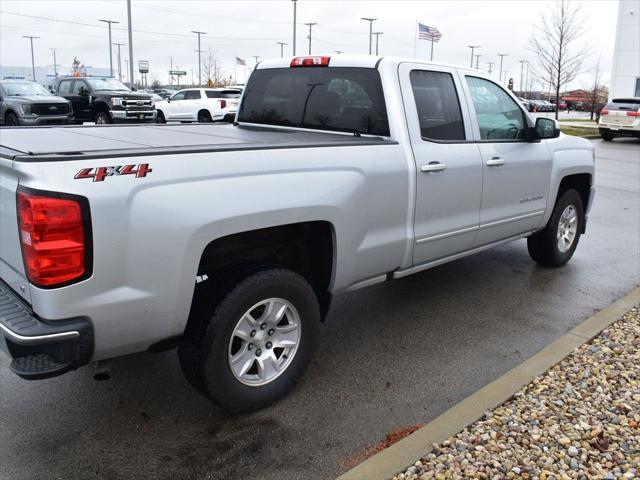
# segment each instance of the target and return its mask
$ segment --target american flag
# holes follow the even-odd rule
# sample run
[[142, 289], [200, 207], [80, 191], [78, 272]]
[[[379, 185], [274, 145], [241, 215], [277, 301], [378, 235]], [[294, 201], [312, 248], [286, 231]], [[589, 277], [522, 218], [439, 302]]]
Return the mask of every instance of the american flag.
[[434, 27], [431, 27], [418, 23], [418, 38], [432, 41], [437, 42], [441, 39], [442, 35], [438, 29]]
[[239, 65], [246, 66], [246, 60], [239, 57], [236, 57], [236, 64]]

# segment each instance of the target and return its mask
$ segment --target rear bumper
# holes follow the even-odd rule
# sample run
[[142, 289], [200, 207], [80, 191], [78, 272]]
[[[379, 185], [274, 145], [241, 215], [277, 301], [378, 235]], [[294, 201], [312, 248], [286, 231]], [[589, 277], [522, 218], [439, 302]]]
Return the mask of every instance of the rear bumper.
[[79, 318], [51, 321], [41, 319], [0, 279], [0, 347], [11, 359], [10, 369], [21, 378], [32, 380], [55, 377], [89, 363], [93, 353], [93, 326], [87, 318]]
[[612, 127], [607, 125], [599, 125], [599, 131], [602, 135], [603, 132], [612, 134], [618, 136], [631, 136], [640, 138], [640, 129], [631, 127], [631, 128], [620, 127], [616, 126]]

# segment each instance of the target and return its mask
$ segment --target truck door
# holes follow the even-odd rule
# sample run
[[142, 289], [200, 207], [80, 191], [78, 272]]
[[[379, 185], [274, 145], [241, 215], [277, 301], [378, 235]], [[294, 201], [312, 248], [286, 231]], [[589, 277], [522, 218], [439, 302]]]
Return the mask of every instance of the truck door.
[[461, 92], [460, 79], [455, 69], [418, 64], [404, 63], [399, 66], [399, 76], [410, 141], [416, 167], [416, 199], [414, 219], [415, 242], [413, 253], [414, 265], [436, 260], [470, 249], [477, 233], [482, 189], [482, 165], [477, 147], [472, 141], [471, 124], [465, 97]]
[[71, 89], [68, 99], [72, 102], [75, 118], [86, 121], [93, 120], [92, 111], [91, 113], [90, 96], [88, 85], [82, 80], [75, 80]]
[[545, 213], [551, 168], [551, 157], [546, 141], [531, 142], [526, 140], [524, 129], [529, 125], [527, 115], [515, 99], [501, 86], [487, 79], [465, 74], [464, 86], [470, 99], [474, 134], [482, 159], [483, 167], [483, 188], [479, 230], [474, 246], [485, 245], [530, 231], [538, 227]]

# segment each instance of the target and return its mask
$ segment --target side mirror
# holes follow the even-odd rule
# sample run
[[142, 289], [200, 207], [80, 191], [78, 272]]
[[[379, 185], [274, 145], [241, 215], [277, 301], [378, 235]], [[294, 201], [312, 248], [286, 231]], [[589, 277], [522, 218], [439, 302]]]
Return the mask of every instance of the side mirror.
[[82, 96], [88, 96], [88, 91], [85, 87], [81, 87], [78, 92], [79, 95]]
[[536, 118], [535, 128], [536, 134], [539, 139], [548, 139], [555, 138], [559, 137], [560, 133], [560, 125], [558, 121], [554, 119], [542, 117]]
[[171, 101], [171, 97], [167, 97], [166, 99], [167, 103], [170, 103]]

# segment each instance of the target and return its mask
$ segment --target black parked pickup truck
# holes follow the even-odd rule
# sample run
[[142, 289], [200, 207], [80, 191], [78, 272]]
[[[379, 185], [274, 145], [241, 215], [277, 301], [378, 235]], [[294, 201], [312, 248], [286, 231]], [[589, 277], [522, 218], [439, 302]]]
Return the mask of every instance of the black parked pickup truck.
[[32, 81], [18, 80], [2, 80], [0, 84], [0, 125], [11, 126], [30, 126], [60, 124], [66, 124], [73, 122], [73, 111], [69, 101], [54, 95], [38, 83]]
[[156, 114], [155, 107], [152, 97], [148, 94], [134, 92], [121, 82], [115, 79], [107, 77], [65, 77], [58, 81], [56, 87], [57, 94], [71, 101], [77, 123], [92, 121], [98, 124], [133, 122], [139, 123], [144, 122], [155, 122]]

